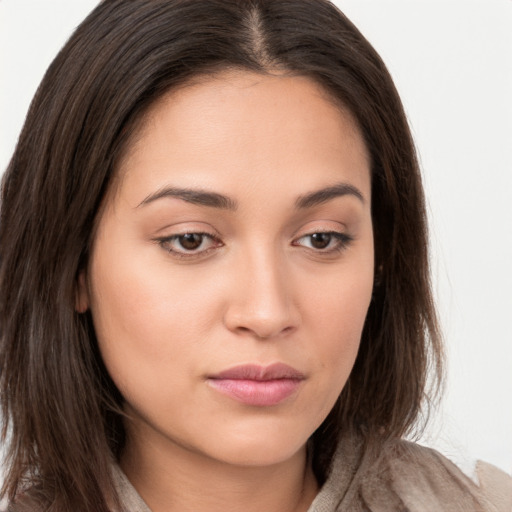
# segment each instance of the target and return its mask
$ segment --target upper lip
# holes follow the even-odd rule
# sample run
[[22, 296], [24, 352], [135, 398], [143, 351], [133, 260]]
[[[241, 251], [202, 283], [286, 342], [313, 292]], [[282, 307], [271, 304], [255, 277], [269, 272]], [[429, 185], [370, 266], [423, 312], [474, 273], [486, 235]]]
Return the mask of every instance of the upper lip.
[[208, 377], [212, 379], [241, 380], [267, 381], [281, 379], [286, 379], [301, 380], [305, 378], [304, 374], [290, 366], [283, 363], [275, 363], [268, 366], [264, 366], [253, 364], [241, 365], [230, 368]]

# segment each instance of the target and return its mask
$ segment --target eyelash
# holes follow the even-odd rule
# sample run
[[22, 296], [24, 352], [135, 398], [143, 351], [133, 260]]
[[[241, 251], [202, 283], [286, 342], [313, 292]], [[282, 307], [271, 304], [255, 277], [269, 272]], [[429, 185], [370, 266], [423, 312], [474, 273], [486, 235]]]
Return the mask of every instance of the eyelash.
[[[155, 240], [161, 247], [174, 257], [181, 259], [186, 259], [191, 260], [203, 257], [210, 253], [211, 251], [224, 245], [218, 237], [209, 233], [203, 232], [190, 232], [173, 235]], [[291, 244], [295, 246], [301, 246], [316, 254], [323, 255], [329, 255], [343, 252], [353, 241], [353, 237], [344, 233], [333, 231], [316, 231], [302, 236], [297, 239]], [[195, 249], [188, 251], [186, 249], [180, 250], [172, 249], [171, 244], [178, 241], [179, 239], [190, 235], [202, 237], [199, 248], [203, 244], [204, 240], [208, 239], [212, 242], [211, 246], [199, 251]], [[308, 247], [296, 242], [300, 240], [313, 237], [315, 235], [330, 235], [329, 245], [334, 239], [334, 246], [326, 249], [320, 249], [312, 247]]]

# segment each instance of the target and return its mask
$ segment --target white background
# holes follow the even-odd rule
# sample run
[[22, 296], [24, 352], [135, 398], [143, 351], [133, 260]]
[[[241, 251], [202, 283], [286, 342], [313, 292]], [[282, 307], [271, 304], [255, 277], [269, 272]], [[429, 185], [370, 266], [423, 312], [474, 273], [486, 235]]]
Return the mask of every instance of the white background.
[[[337, 4], [360, 29], [380, 53], [394, 77], [407, 111], [420, 154], [428, 199], [432, 234], [434, 283], [447, 346], [449, 375], [443, 407], [435, 415], [423, 442], [439, 449], [470, 473], [473, 459], [484, 459], [511, 473], [512, 469], [512, 84], [512, 0], [395, 0], [337, 0]], [[30, 101], [46, 68], [73, 29], [96, 4], [97, 0], [0, 0], [0, 172], [6, 167]]]

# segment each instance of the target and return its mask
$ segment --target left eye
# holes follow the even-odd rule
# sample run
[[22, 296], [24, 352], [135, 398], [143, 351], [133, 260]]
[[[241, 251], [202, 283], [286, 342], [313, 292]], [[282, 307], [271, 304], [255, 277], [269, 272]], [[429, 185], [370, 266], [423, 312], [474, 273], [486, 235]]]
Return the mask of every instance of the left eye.
[[213, 236], [206, 233], [196, 233], [192, 232], [172, 236], [159, 240], [160, 245], [170, 253], [174, 253], [178, 255], [196, 254], [204, 252], [221, 244]]
[[335, 232], [318, 232], [302, 236], [294, 242], [294, 245], [298, 245], [322, 252], [327, 252], [341, 250], [348, 246], [352, 239], [351, 237], [343, 233]]

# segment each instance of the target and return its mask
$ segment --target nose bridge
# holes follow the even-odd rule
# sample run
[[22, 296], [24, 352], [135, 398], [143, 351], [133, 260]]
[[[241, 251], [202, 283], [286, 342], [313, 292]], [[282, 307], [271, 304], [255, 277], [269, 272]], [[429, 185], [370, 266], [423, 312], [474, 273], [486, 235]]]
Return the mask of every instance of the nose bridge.
[[230, 329], [245, 332], [249, 331], [260, 338], [267, 338], [289, 330], [297, 325], [297, 316], [291, 294], [291, 285], [285, 258], [271, 243], [250, 248], [243, 254], [237, 263], [234, 275], [235, 286], [226, 315], [226, 323]]

